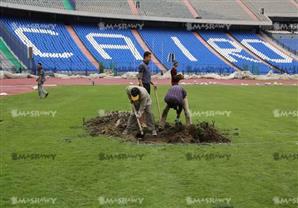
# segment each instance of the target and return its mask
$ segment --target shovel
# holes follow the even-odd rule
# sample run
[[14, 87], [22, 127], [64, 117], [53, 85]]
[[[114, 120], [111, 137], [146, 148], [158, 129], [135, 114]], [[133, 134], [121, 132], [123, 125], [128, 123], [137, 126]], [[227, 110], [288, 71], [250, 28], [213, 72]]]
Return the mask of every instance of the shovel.
[[158, 89], [154, 88], [155, 96], [158, 108], [159, 118], [160, 121], [161, 119], [161, 112], [160, 105], [158, 97], [157, 90]]
[[132, 104], [132, 108], [134, 112], [138, 125], [139, 129], [139, 132], [136, 136], [137, 139], [143, 139], [145, 135], [144, 134], [143, 128], [142, 128], [140, 120], [137, 118], [137, 112], [135, 108], [134, 104]]

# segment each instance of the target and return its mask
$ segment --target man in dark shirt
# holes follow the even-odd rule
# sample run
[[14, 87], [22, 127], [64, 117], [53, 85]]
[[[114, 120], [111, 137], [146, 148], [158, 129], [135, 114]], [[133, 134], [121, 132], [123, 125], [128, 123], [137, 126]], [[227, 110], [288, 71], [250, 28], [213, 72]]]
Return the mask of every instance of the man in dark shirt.
[[183, 74], [178, 74], [177, 71], [178, 63], [179, 62], [175, 61], [174, 60], [173, 67], [171, 70], [171, 82], [172, 86], [177, 85], [178, 85], [179, 81], [183, 79], [184, 79], [184, 78]]
[[172, 86], [175, 85], [177, 85], [179, 81], [178, 82], [176, 75], [177, 77], [177, 72], [178, 62], [176, 61], [174, 61], [173, 66], [171, 70], [171, 82]]
[[150, 85], [153, 85], [156, 90], [157, 86], [151, 81], [151, 72], [149, 66], [149, 64], [151, 60], [151, 52], [147, 51], [144, 54], [144, 59], [142, 63], [140, 64], [138, 68], [139, 74], [138, 73], [139, 86], [141, 86], [145, 88], [150, 95], [151, 88]]
[[186, 121], [186, 125], [188, 125], [192, 124], [191, 117], [188, 104], [187, 93], [181, 86], [177, 84], [171, 87], [165, 97], [164, 100], [166, 102], [166, 106], [162, 114], [162, 117], [160, 123], [160, 127], [163, 128], [164, 128], [167, 116], [170, 108], [172, 108], [176, 110], [176, 114], [177, 116], [175, 121], [176, 123], [180, 123], [180, 115], [183, 109], [184, 111]]
[[43, 85], [46, 79], [45, 78], [45, 74], [43, 70], [42, 65], [41, 63], [38, 63], [37, 68], [38, 77], [36, 81], [37, 81], [38, 85], [38, 93], [40, 98], [46, 98], [48, 96], [48, 92], [44, 89]]

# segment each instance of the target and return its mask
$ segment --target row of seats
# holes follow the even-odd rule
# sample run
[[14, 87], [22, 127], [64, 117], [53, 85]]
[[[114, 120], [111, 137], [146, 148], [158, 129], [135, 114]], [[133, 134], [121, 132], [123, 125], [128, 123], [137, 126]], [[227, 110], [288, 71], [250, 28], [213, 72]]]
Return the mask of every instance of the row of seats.
[[[130, 30], [124, 30], [106, 29], [99, 27], [95, 25], [75, 25], [74, 28], [77, 34], [81, 40], [95, 58], [103, 65], [107, 68], [112, 68], [116, 69], [123, 70], [123, 67], [129, 71], [135, 71], [137, 67], [143, 59], [143, 55], [144, 51], [138, 43]], [[158, 68], [152, 63], [151, 67], [154, 71], [158, 71]]]
[[223, 32], [209, 32], [205, 31], [207, 32], [200, 32], [200, 35], [220, 54], [230, 62], [240, 68], [246, 70], [248, 70], [254, 73], [263, 74], [268, 73], [271, 69], [271, 68], [264, 64], [259, 60], [258, 60], [251, 55], [247, 52], [235, 41], [230, 38], [229, 38], [227, 34]]
[[108, 0], [76, 0], [76, 2], [75, 6], [77, 10], [94, 12], [98, 13], [109, 14], [114, 14], [131, 15], [130, 7], [129, 6], [127, 0], [112, 0], [114, 1]]
[[39, 6], [42, 7], [53, 8], [64, 9], [64, 7], [63, 0], [0, 0], [1, 2], [10, 3], [25, 5]]
[[296, 14], [297, 16], [297, 0], [245, 0], [245, 2], [247, 2], [249, 6], [256, 8], [260, 11], [263, 7], [265, 11], [265, 13], [278, 14]]
[[240, 32], [234, 32], [233, 34], [238, 41], [239, 41], [246, 47], [262, 59], [276, 67], [277, 67], [286, 71], [289, 73], [293, 73], [289, 70], [291, 70], [294, 68], [298, 68], [298, 62], [291, 57], [279, 50], [269, 43], [261, 39], [258, 35], [254, 33]]
[[[208, 19], [216, 19], [239, 20], [253, 20], [243, 8], [243, 4], [250, 10], [254, 12], [259, 19], [264, 20], [260, 14], [260, 9], [264, 7], [265, 13], [292, 14], [297, 14], [297, 2], [295, 6], [295, 0], [242, 0], [242, 4], [236, 0], [188, 0], [201, 18]], [[86, 11], [107, 14], [116, 14], [131, 15], [132, 13], [127, 0], [0, 0], [0, 2], [5, 2], [18, 4], [40, 6], [44, 7], [64, 9], [64, 8], [68, 9], [68, 5], [80, 11]], [[137, 9], [140, 15], [145, 16], [172, 17], [181, 18], [193, 18], [183, 1], [179, 0], [130, 0], [139, 6]]]
[[42, 62], [45, 68], [51, 70], [55, 70], [57, 69], [65, 71], [70, 70], [77, 70], [75, 71], [84, 70], [97, 70], [88, 60], [75, 43], [70, 35], [66, 29], [65, 24], [52, 24], [40, 22], [34, 22], [25, 20], [8, 18], [2, 18], [1, 20], [6, 24], [8, 29], [11, 31], [12, 35], [16, 36], [20, 41], [20, 43], [33, 48], [34, 58], [35, 62]]
[[180, 70], [187, 70], [193, 72], [195, 71], [200, 72], [218, 72], [223, 69], [227, 73], [233, 72], [233, 69], [227, 65], [220, 59], [213, 55], [198, 39], [192, 32], [185, 31], [169, 30], [165, 30], [161, 31], [156, 29], [144, 29], [139, 31], [140, 33], [147, 44], [153, 52], [158, 58], [167, 68], [171, 68], [172, 64], [168, 58], [171, 53], [175, 53], [175, 59], [178, 60], [181, 66]]
[[197, 11], [200, 16], [204, 19], [222, 19], [241, 20], [251, 20], [250, 16], [246, 13], [240, 5], [234, 0], [190, 0], [193, 6]]
[[151, 1], [145, 0], [134, 0], [135, 3], [139, 2], [139, 14], [143, 16], [149, 16], [170, 17], [191, 18], [193, 18], [191, 14], [185, 5], [181, 0], [155, 0]]
[[[139, 33], [146, 44], [156, 57], [166, 68], [170, 69], [172, 65], [171, 54], [174, 54], [176, 60], [180, 62], [179, 71], [204, 73], [208, 72], [221, 73], [232, 73], [236, 67], [244, 70], [248, 70], [255, 74], [265, 74], [274, 68], [282, 69], [289, 73], [295, 73], [298, 66], [298, 62], [259, 37], [256, 33], [244, 32], [233, 32], [230, 36], [224, 32], [214, 31], [206, 31], [192, 32], [184, 30], [172, 29], [143, 28]], [[76, 38], [70, 35], [64, 24], [56, 24], [9, 18], [2, 18], [1, 21], [3, 21], [11, 33], [19, 40], [20, 44], [33, 48], [35, 62], [42, 62], [47, 70], [70, 71], [93, 71], [98, 69], [91, 63], [78, 47], [74, 41]], [[107, 69], [115, 69], [121, 71], [136, 71], [138, 66], [142, 60], [144, 51], [140, 44], [131, 30], [127, 29], [114, 29], [96, 25], [88, 24], [73, 25], [74, 30], [81, 41], [100, 65]], [[158, 72], [159, 70], [155, 63], [151, 63], [151, 67], [154, 72]], [[210, 46], [214, 50], [209, 50]]]
[[298, 39], [297, 35], [291, 34], [286, 34], [278, 33], [276, 34], [271, 34], [274, 39], [279, 42], [279, 44], [286, 48], [287, 48], [292, 51], [294, 51], [297, 55], [298, 53], [298, 43], [297, 45]]

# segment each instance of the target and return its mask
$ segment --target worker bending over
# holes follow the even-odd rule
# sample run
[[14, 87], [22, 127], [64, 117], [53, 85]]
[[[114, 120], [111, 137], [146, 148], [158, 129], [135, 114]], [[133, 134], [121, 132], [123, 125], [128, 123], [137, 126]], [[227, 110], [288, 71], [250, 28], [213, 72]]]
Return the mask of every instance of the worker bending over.
[[[137, 125], [138, 125], [137, 120], [141, 118], [143, 114], [145, 115], [147, 127], [152, 131], [152, 135], [155, 136], [157, 135], [156, 129], [155, 131], [154, 117], [151, 110], [152, 101], [150, 96], [146, 89], [144, 87], [136, 86], [130, 86], [128, 87], [127, 88], [127, 94], [130, 101], [132, 105], [132, 111], [128, 120], [127, 126], [123, 133], [124, 135], [128, 134], [131, 130], [136, 129]], [[134, 111], [134, 110], [136, 110], [136, 115]]]

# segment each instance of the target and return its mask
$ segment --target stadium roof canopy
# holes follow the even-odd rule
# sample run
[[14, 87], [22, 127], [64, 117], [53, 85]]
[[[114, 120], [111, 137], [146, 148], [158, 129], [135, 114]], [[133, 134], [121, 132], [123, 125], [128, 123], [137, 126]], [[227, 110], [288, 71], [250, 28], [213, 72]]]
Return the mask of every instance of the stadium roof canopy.
[[[115, 0], [111, 1], [101, 0], [76, 0], [76, 10], [70, 10], [64, 9], [63, 1], [61, 0], [0, 0], [0, 8], [5, 11], [5, 9], [15, 9], [16, 13], [23, 11], [71, 16], [76, 17], [89, 17], [119, 20], [146, 21], [170, 23], [170, 22], [177, 23], [217, 24], [253, 26], [271, 26], [272, 22], [269, 17], [271, 16], [278, 17], [283, 17], [298, 18], [298, 3], [294, 0], [241, 0], [237, 1], [231, 0], [220, 1], [214, 0], [173, 0], [169, 1], [165, 0], [154, 0], [150, 1], [142, 0]], [[133, 8], [138, 1], [142, 6], [139, 8]], [[264, 14], [260, 11], [264, 8]], [[130, 1], [132, 4], [128, 5]]]

